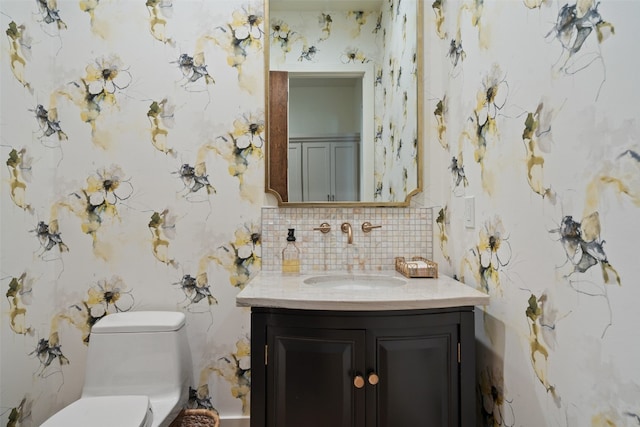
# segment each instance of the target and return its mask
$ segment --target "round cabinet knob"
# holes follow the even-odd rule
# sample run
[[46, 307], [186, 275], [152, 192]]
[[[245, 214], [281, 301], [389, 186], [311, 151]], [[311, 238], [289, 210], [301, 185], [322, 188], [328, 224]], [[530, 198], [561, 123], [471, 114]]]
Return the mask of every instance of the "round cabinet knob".
[[369, 384], [374, 385], [378, 384], [379, 383], [379, 379], [378, 375], [374, 373], [370, 373], [368, 377], [368, 380]]
[[365, 380], [364, 379], [361, 375], [357, 375], [354, 379], [354, 381], [353, 382], [355, 387], [359, 389], [363, 388], [365, 384]]

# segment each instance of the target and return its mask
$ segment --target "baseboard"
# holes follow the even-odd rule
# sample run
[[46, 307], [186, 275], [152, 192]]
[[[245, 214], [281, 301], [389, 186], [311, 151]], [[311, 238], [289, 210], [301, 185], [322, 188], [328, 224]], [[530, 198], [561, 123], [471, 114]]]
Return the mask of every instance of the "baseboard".
[[250, 418], [248, 417], [239, 417], [227, 418], [221, 417], [220, 422], [221, 427], [249, 427], [250, 423]]

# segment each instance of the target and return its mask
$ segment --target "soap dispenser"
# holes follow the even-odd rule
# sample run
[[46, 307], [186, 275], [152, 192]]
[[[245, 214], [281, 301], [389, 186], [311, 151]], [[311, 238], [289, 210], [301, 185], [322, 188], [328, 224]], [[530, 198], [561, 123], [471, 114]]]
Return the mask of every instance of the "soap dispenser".
[[300, 272], [300, 251], [296, 244], [295, 229], [289, 228], [288, 230], [287, 243], [285, 247], [282, 252], [282, 273], [290, 275], [299, 274]]

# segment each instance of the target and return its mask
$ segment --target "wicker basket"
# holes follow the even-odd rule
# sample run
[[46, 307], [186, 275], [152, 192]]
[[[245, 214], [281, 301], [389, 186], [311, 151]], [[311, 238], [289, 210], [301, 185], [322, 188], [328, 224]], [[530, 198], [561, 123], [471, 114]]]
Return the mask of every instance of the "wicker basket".
[[214, 411], [206, 409], [184, 409], [179, 414], [175, 420], [171, 423], [169, 427], [219, 427], [220, 425], [219, 415]]
[[415, 256], [411, 258], [411, 261], [405, 261], [405, 257], [395, 257], [395, 267], [398, 272], [409, 278], [438, 278], [438, 267], [437, 263], [422, 257]]

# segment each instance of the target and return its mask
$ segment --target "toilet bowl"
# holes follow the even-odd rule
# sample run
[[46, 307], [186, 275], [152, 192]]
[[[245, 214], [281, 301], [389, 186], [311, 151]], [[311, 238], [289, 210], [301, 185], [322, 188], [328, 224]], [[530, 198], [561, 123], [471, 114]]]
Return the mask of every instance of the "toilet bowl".
[[117, 313], [105, 316], [92, 327], [88, 350], [84, 384], [81, 398], [61, 410], [43, 423], [43, 427], [81, 426], [104, 427], [151, 427], [168, 426], [187, 402], [189, 386], [192, 380], [191, 355], [186, 335], [185, 315], [179, 312], [142, 311]]

